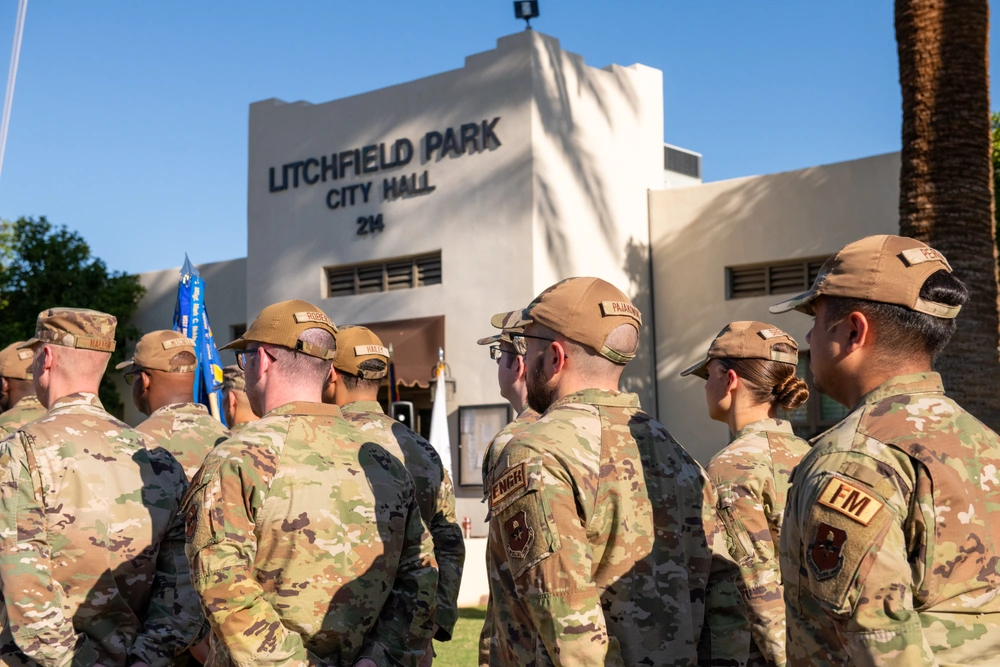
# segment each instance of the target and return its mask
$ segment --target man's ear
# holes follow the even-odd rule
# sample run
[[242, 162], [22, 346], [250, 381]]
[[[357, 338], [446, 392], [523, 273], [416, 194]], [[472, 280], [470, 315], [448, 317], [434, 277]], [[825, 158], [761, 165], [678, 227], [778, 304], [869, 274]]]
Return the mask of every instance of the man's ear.
[[141, 394], [145, 395], [149, 392], [151, 381], [150, 375], [143, 370], [139, 371], [137, 379], [141, 384]]
[[0, 391], [5, 394], [9, 392], [9, 386], [7, 378], [0, 377]]
[[864, 313], [856, 311], [850, 314], [844, 323], [847, 328], [847, 339], [845, 343], [845, 351], [852, 352], [872, 342], [872, 334], [871, 323]]
[[522, 355], [517, 355], [515, 356], [517, 368], [516, 376], [517, 380], [522, 380], [526, 378], [527, 368]]
[[563, 343], [559, 341], [552, 341], [547, 351], [552, 353], [551, 369], [554, 374], [562, 371], [565, 367], [569, 356]]
[[235, 413], [237, 406], [237, 397], [233, 391], [228, 391], [225, 393], [226, 397], [226, 402], [229, 411]]

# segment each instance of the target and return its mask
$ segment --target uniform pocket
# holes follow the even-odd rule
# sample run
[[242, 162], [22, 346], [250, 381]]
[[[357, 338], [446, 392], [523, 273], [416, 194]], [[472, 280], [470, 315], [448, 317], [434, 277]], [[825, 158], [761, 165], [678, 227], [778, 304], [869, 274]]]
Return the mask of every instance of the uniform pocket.
[[727, 545], [731, 555], [737, 564], [744, 565], [751, 561], [754, 550], [752, 540], [742, 521], [734, 510], [737, 496], [730, 485], [726, 484], [718, 486], [718, 500], [717, 509], [725, 527], [727, 535]]

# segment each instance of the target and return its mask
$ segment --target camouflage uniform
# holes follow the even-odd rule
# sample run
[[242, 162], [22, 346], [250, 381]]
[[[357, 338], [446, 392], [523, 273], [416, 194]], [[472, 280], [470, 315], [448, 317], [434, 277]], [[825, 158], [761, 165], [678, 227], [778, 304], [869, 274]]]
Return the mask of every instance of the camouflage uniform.
[[95, 394], [78, 393], [57, 399], [44, 417], [25, 426], [0, 444], [0, 536], [0, 578], [4, 594], [0, 653], [5, 664], [88, 665], [98, 661], [110, 666], [141, 660], [155, 667], [163, 667], [194, 640], [203, 621], [183, 550], [183, 523], [178, 512], [186, 484], [182, 468], [166, 450], [147, 446], [142, 436], [106, 412]]
[[24, 397], [13, 406], [6, 411], [0, 414], [0, 438], [12, 433], [22, 426], [44, 415], [46, 411], [35, 395], [29, 395]]
[[729, 551], [739, 566], [742, 577], [740, 589], [747, 607], [753, 641], [750, 652], [750, 665], [785, 665], [785, 612], [782, 583], [777, 551], [781, 524], [792, 469], [809, 450], [808, 443], [794, 435], [790, 422], [777, 419], [766, 419], [746, 425], [736, 433], [731, 443], [710, 461], [707, 471], [718, 492], [718, 514], [726, 529]]
[[894, 377], [869, 393], [843, 422], [813, 440], [813, 448], [794, 471], [781, 540], [781, 568], [784, 576], [788, 626], [788, 660], [791, 665], [1000, 665], [1000, 478], [1000, 444], [996, 435], [944, 394], [939, 375], [926, 373]]
[[186, 500], [187, 553], [191, 561], [193, 583], [202, 600], [214, 632], [210, 665], [285, 665], [318, 664], [352, 666], [359, 658], [370, 657], [378, 664], [417, 665], [430, 640], [437, 578], [432, 542], [421, 521], [411, 478], [404, 466], [379, 445], [366, 441], [344, 421], [337, 406], [298, 402], [276, 408], [210, 453]]
[[[483, 461], [483, 483], [484, 495], [483, 502], [489, 502], [489, 492], [491, 485], [491, 474], [506, 444], [527, 425], [535, 423], [541, 417], [536, 411], [526, 406], [511, 423], [506, 426], [495, 436], [488, 446]], [[488, 666], [495, 622], [494, 615], [499, 615], [501, 619], [507, 617], [508, 613], [507, 609], [499, 609], [492, 596], [488, 598], [484, 627], [481, 632], [479, 648], [479, 665]], [[489, 553], [487, 551], [487, 570], [492, 579], [493, 573], [490, 564]]]
[[443, 467], [438, 454], [426, 440], [401, 423], [385, 414], [377, 401], [356, 401], [340, 407], [345, 419], [361, 432], [365, 440], [382, 446], [404, 464], [414, 481], [417, 503], [421, 516], [433, 539], [434, 553], [438, 566], [437, 606], [434, 621], [438, 625], [437, 641], [447, 641], [451, 639], [458, 616], [457, 602], [465, 556], [465, 546], [462, 531], [456, 518], [454, 489], [450, 477]]
[[750, 640], [744, 607], [735, 583], [737, 572], [714, 516], [716, 495], [703, 470], [669, 435], [663, 426], [641, 411], [636, 395], [587, 388], [556, 401], [537, 422], [524, 428], [504, 447], [492, 478], [489, 552], [492, 597], [498, 608], [510, 611], [495, 623], [491, 665], [693, 665], [700, 660], [735, 665], [745, 664]]
[[205, 458], [212, 449], [229, 437], [230, 433], [219, 420], [213, 418], [204, 405], [193, 403], [179, 403], [164, 406], [156, 410], [143, 422], [136, 426], [136, 430], [148, 436], [150, 442], [154, 441], [172, 453], [184, 468], [188, 480], [192, 479], [202, 464]]

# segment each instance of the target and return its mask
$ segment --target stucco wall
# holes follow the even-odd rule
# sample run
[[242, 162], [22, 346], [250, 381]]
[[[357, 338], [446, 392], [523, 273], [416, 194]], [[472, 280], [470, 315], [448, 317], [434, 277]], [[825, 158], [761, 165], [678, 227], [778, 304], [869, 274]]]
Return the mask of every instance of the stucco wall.
[[651, 192], [649, 217], [652, 241], [657, 347], [657, 375], [660, 417], [672, 434], [703, 463], [728, 442], [728, 428], [707, 418], [702, 379], [677, 376], [680, 371], [703, 356], [712, 339], [728, 321], [757, 320], [772, 323], [790, 333], [806, 350], [805, 337], [812, 319], [797, 313], [771, 315], [766, 308], [791, 295], [725, 299], [725, 267], [759, 262], [830, 255], [845, 244], [870, 234], [897, 233], [899, 155], [895, 153], [784, 173], [716, 182], [689, 188]]

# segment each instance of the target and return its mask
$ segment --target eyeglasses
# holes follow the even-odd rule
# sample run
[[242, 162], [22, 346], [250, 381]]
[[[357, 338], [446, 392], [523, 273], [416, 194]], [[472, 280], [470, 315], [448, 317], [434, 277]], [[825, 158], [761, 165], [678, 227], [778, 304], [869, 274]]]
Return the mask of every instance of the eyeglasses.
[[132, 385], [134, 380], [137, 375], [143, 372], [143, 369], [139, 368], [123, 373], [123, 378], [127, 385]]
[[236, 360], [238, 366], [241, 370], [245, 370], [246, 364], [246, 356], [256, 354], [258, 349], [263, 350], [264, 352], [272, 362], [277, 361], [277, 358], [266, 350], [266, 348], [258, 347], [259, 348], [239, 350], [235, 351]]
[[[526, 350], [526, 342], [522, 339], [529, 338], [551, 342], [556, 342], [556, 339], [521, 333], [517, 334], [512, 334], [511, 337], [517, 347], [524, 346]], [[568, 358], [568, 355], [564, 354], [564, 358]], [[520, 344], [518, 344], [518, 339], [521, 339]]]
[[494, 345], [489, 347], [490, 353], [490, 357], [499, 363], [501, 358], [504, 353], [510, 354], [518, 357], [518, 353], [515, 351], [503, 349], [500, 345]]

